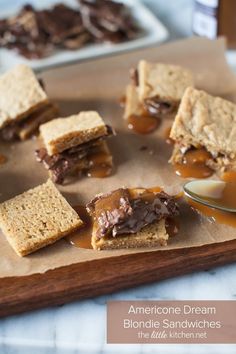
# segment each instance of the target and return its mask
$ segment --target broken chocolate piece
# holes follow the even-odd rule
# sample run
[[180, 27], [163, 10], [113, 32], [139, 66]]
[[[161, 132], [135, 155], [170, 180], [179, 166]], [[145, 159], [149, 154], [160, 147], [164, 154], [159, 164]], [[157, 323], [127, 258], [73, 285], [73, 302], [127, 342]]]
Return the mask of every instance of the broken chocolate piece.
[[103, 0], [79, 0], [84, 25], [89, 32], [98, 40], [100, 41], [119, 42], [133, 38], [137, 34], [138, 30], [136, 26], [135, 26], [126, 6], [123, 4], [118, 2]]
[[0, 20], [0, 47], [16, 50], [20, 54], [29, 59], [42, 58], [47, 56], [56, 50], [63, 48], [74, 50], [80, 48], [87, 43], [100, 41], [119, 42], [131, 39], [138, 34], [138, 29], [134, 24], [132, 18], [125, 5], [116, 2], [103, 0], [85, 1], [81, 0], [80, 9], [71, 8], [61, 3], [57, 4], [50, 9], [37, 10], [31, 5], [25, 5], [16, 16]]

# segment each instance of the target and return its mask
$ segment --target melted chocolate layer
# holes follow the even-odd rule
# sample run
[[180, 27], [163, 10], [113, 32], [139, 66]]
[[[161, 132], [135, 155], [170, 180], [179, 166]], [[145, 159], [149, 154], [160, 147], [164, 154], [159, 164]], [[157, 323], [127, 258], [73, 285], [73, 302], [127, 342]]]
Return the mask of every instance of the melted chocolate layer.
[[[37, 132], [39, 125], [43, 123], [56, 117], [58, 110], [56, 106], [50, 103], [49, 103], [33, 112], [23, 119], [18, 121], [18, 119], [8, 124], [0, 130], [0, 138], [5, 141], [24, 140], [32, 135]], [[26, 134], [24, 132], [27, 130]]]

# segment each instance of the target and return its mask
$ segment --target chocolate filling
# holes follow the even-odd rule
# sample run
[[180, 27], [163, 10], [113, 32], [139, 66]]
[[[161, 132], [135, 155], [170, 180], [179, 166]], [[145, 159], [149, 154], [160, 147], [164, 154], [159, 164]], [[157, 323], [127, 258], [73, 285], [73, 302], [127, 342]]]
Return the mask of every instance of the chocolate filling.
[[36, 160], [44, 165], [46, 169], [51, 171], [53, 181], [58, 184], [63, 184], [65, 179], [74, 169], [77, 164], [83, 159], [93, 152], [96, 152], [97, 148], [98, 148], [100, 143], [107, 137], [114, 134], [114, 133], [111, 127], [107, 126], [107, 134], [101, 137], [94, 139], [90, 141], [68, 149], [58, 154], [52, 156], [48, 155], [46, 148], [41, 148], [35, 151]]
[[[8, 124], [0, 130], [0, 138], [5, 141], [13, 141], [21, 139], [21, 132], [25, 130], [28, 130], [26, 138], [29, 136], [34, 134], [37, 130], [39, 125], [53, 118], [55, 118], [57, 112], [57, 108], [53, 105], [49, 103], [28, 115], [27, 117], [21, 120], [16, 120]], [[38, 124], [33, 124], [32, 129], [28, 129], [36, 119], [38, 122]], [[41, 121], [41, 116], [43, 120], [44, 116], [46, 119]]]
[[166, 100], [159, 98], [161, 97], [156, 96], [154, 97], [152, 97], [144, 99], [143, 106], [145, 111], [149, 113], [150, 115], [159, 117], [167, 115], [173, 112], [174, 112], [177, 107], [176, 103]]
[[98, 197], [93, 200], [87, 205], [87, 209], [92, 213], [97, 223], [98, 227], [96, 235], [99, 238], [106, 236], [114, 236], [125, 234], [131, 234], [136, 233], [146, 226], [163, 218], [172, 217], [178, 215], [179, 211], [178, 206], [173, 197], [169, 196], [165, 192], [155, 193], [147, 191], [134, 198], [131, 196], [128, 189], [119, 189], [109, 194]]
[[137, 87], [139, 86], [139, 79], [138, 70], [133, 68], [130, 71], [130, 78], [133, 85]]

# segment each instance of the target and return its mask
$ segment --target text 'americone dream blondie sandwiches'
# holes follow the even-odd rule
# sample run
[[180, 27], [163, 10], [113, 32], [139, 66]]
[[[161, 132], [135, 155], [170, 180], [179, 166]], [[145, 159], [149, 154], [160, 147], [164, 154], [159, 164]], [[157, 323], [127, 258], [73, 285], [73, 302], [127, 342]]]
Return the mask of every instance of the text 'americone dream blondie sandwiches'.
[[50, 102], [47, 95], [31, 68], [25, 65], [21, 64], [6, 73], [0, 76], [0, 137], [4, 140], [13, 140], [17, 139], [24, 140], [37, 132], [39, 125], [48, 121], [57, 116], [58, 110], [56, 106]]
[[127, 86], [126, 93], [126, 101], [124, 118], [127, 119], [132, 115], [148, 115], [159, 118], [169, 116], [176, 112], [177, 108], [185, 90], [189, 86], [193, 86], [193, 78], [192, 73], [188, 70], [179, 66], [159, 63], [151, 63], [144, 60], [141, 60], [138, 65], [137, 69], [131, 71], [131, 84]]
[[44, 146], [36, 151], [36, 155], [37, 161], [42, 162], [49, 173], [54, 182], [61, 184], [64, 182], [65, 178], [73, 174], [78, 174], [85, 171], [89, 177], [105, 177], [111, 174], [112, 170], [112, 158], [105, 140], [108, 136], [113, 135], [112, 129], [106, 125], [97, 112], [91, 111], [87, 111], [64, 118], [58, 118], [40, 126], [40, 131]]
[[[186, 91], [184, 95], [170, 133], [170, 137], [175, 141], [175, 145], [171, 159], [172, 164], [185, 164], [189, 162], [188, 157], [195, 154], [194, 163], [204, 163], [215, 171], [223, 171], [232, 169], [236, 169], [236, 104], [219, 97], [214, 97], [203, 91], [200, 91], [190, 87]], [[199, 157], [201, 161], [197, 161], [197, 152], [201, 150]]]
[[[121, 188], [110, 193], [96, 196], [86, 207], [93, 219], [92, 244], [93, 248], [98, 250], [130, 248], [144, 247], [165, 246], [169, 237], [168, 226], [173, 217], [177, 216], [179, 212], [178, 206], [174, 198], [159, 190], [154, 192], [150, 189], [138, 188], [133, 189]], [[172, 235], [177, 232], [176, 228]]]
[[74, 209], [68, 203], [49, 179], [47, 182], [35, 188], [29, 190], [1, 204], [0, 205], [0, 226], [8, 241], [18, 255], [24, 256], [55, 242], [71, 232], [79, 228], [83, 223]]

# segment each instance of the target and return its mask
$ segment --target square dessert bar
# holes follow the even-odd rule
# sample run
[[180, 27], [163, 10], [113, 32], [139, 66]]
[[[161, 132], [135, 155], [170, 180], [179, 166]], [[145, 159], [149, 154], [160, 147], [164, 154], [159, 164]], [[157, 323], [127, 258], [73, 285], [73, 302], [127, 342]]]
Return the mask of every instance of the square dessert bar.
[[87, 111], [68, 117], [55, 119], [47, 123], [40, 126], [40, 132], [44, 147], [36, 151], [36, 157], [38, 162], [42, 162], [52, 178], [54, 182], [62, 184], [66, 177], [75, 173], [79, 174], [87, 170], [88, 176], [105, 177], [111, 173], [112, 165], [112, 157], [105, 140], [108, 136], [113, 134], [112, 129], [106, 125], [98, 113], [93, 111]]
[[170, 101], [179, 102], [181, 99], [185, 90], [189, 86], [193, 86], [193, 78], [192, 73], [188, 70], [179, 66], [159, 63], [150, 63], [144, 60], [141, 60], [138, 65], [138, 72], [139, 100], [142, 101], [148, 98], [154, 97], [158, 97], [162, 99], [169, 99]]
[[126, 103], [124, 117], [127, 120], [131, 115], [142, 116], [149, 115], [158, 118], [169, 116], [172, 116], [177, 110], [180, 101], [186, 88], [194, 84], [192, 73], [188, 70], [179, 66], [159, 63], [151, 63], [144, 60], [141, 60], [138, 65], [137, 69], [131, 71], [131, 84], [127, 86], [126, 93]]
[[76, 114], [66, 118], [58, 118], [51, 121], [45, 124], [41, 125], [40, 130], [41, 135], [48, 153], [51, 156], [59, 153], [65, 150], [89, 141], [107, 134], [107, 127], [102, 119], [97, 112], [91, 111], [87, 111]]
[[175, 140], [175, 145], [171, 160], [172, 163], [181, 163], [186, 152], [191, 149], [198, 149], [202, 147], [206, 149], [209, 154], [209, 158], [206, 162], [208, 166], [215, 170], [236, 169], [236, 104], [219, 97], [214, 97], [203, 91], [200, 91], [190, 87], [186, 90], [182, 100], [177, 114], [170, 133], [170, 137]]
[[155, 193], [142, 188], [131, 189], [121, 188], [110, 193], [103, 195], [98, 195], [87, 205], [87, 209], [93, 219], [92, 244], [93, 248], [98, 250], [130, 248], [162, 246], [166, 246], [169, 236], [166, 226], [166, 219], [178, 215], [178, 207], [174, 199], [163, 192]]
[[1, 204], [0, 205], [0, 226], [8, 241], [18, 255], [24, 256], [55, 242], [74, 230], [80, 227], [83, 223], [76, 212], [68, 203], [49, 179], [47, 182], [41, 185], [11, 199]]
[[57, 111], [56, 107], [49, 102], [49, 98], [40, 84], [31, 68], [23, 64], [19, 64], [11, 70], [0, 76], [0, 136], [6, 140], [11, 140], [15, 138], [25, 139], [42, 123], [56, 116]]

